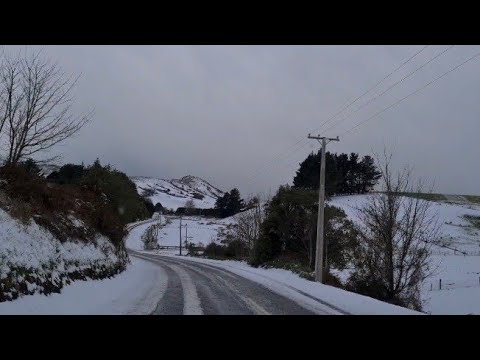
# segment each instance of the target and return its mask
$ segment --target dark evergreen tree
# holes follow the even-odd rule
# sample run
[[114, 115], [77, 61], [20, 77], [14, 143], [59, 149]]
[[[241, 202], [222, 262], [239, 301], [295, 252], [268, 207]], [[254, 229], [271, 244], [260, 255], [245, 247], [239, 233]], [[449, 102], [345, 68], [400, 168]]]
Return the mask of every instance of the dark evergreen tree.
[[78, 185], [85, 174], [85, 169], [83, 165], [69, 164], [65, 164], [58, 170], [49, 175], [48, 179], [56, 182], [62, 184], [74, 184]]
[[145, 199], [140, 196], [137, 192], [136, 186], [130, 178], [124, 173], [112, 168], [110, 165], [102, 166], [98, 158], [90, 167], [86, 168], [85, 173], [80, 182], [81, 186], [98, 194], [103, 198], [106, 203], [110, 203], [118, 212], [120, 218], [124, 224], [144, 219], [152, 215], [153, 204], [151, 208], [149, 203], [147, 204]]
[[146, 208], [150, 217], [154, 214], [155, 210], [155, 207], [150, 199], [146, 198], [142, 198]]
[[381, 177], [381, 172], [377, 170], [373, 158], [367, 155], [362, 160], [359, 165], [361, 170], [360, 173], [360, 192], [365, 193], [372, 190], [373, 186], [378, 182]]
[[245, 207], [244, 202], [240, 195], [239, 189], [233, 188], [230, 192], [226, 192], [223, 196], [218, 198], [215, 205], [215, 209], [217, 209], [221, 217], [226, 217], [231, 216], [241, 211]]
[[[293, 182], [295, 187], [318, 190], [319, 186], [319, 177], [321, 157], [321, 153], [320, 150], [317, 154], [312, 153], [300, 164], [300, 168], [297, 172]], [[336, 157], [329, 152], [326, 152], [327, 163], [326, 182], [326, 194], [331, 195], [337, 192], [337, 172]]]
[[[338, 155], [326, 151], [326, 195], [364, 193], [370, 191], [378, 181], [380, 175], [376, 168], [373, 159], [369, 156], [365, 156], [360, 162], [358, 153], [352, 153], [349, 155], [343, 153]], [[294, 187], [314, 190], [318, 190], [319, 184], [319, 174], [320, 168], [321, 152], [309, 154], [307, 158], [300, 164], [293, 181]]]
[[[287, 186], [281, 186], [276, 194], [266, 206], [266, 218], [261, 227], [261, 235], [255, 247], [251, 261], [252, 265], [260, 265], [284, 255], [290, 259], [295, 259], [310, 269], [314, 269], [316, 245], [316, 235], [318, 200], [317, 194], [314, 190], [299, 188], [291, 188]], [[327, 206], [325, 213], [325, 236], [328, 242], [328, 260], [329, 265], [338, 269], [344, 268], [352, 258], [356, 246], [357, 238], [353, 225], [347, 218], [345, 213], [339, 208]]]
[[235, 188], [230, 191], [230, 193], [229, 200], [227, 204], [227, 211], [229, 215], [227, 216], [230, 216], [240, 212], [244, 207], [244, 202], [240, 195], [239, 189]]
[[52, 172], [46, 177], [47, 181], [52, 182], [58, 182], [59, 180], [59, 178], [58, 171], [54, 171]]
[[230, 193], [229, 192], [225, 192], [223, 196], [218, 198], [217, 199], [215, 205], [215, 209], [218, 209], [219, 213], [219, 215], [223, 217], [226, 211], [226, 208], [229, 201], [230, 195]]
[[317, 154], [312, 153], [308, 155], [306, 159], [301, 163], [300, 162], [300, 167], [297, 171], [293, 181], [295, 187], [310, 189], [318, 189], [319, 183], [319, 178], [320, 160], [321, 156], [319, 151]]
[[30, 158], [24, 161], [20, 164], [28, 173], [32, 175], [39, 176], [41, 171], [40, 167], [38, 165], [33, 159]]
[[352, 152], [349, 157], [348, 164], [348, 170], [346, 178], [346, 183], [348, 191], [348, 193], [352, 194], [353, 193], [358, 193], [359, 174], [358, 159], [359, 158], [358, 154]]
[[155, 212], [163, 212], [165, 210], [161, 203], [158, 202], [156, 203], [154, 208]]
[[349, 169], [349, 162], [348, 155], [344, 153], [337, 156], [337, 166], [336, 193], [341, 194], [345, 194], [349, 191], [347, 182]]

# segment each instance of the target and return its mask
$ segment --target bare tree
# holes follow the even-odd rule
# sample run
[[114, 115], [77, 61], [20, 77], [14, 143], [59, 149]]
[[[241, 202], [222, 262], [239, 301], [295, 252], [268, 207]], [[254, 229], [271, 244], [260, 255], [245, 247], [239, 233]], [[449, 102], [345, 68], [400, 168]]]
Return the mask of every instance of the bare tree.
[[55, 145], [73, 136], [91, 119], [91, 114], [84, 116], [75, 116], [71, 113], [72, 99], [72, 90], [77, 83], [78, 77], [68, 76], [54, 63], [37, 53], [31, 56], [21, 56], [11, 57], [5, 56], [0, 67], [0, 135], [6, 126], [6, 134], [8, 148], [6, 160], [7, 164], [16, 164], [22, 159], [50, 149]]
[[432, 203], [419, 197], [406, 197], [403, 193], [422, 193], [425, 189], [421, 182], [411, 185], [412, 172], [408, 169], [404, 169], [394, 176], [391, 169], [391, 157], [385, 153], [384, 162], [380, 167], [383, 185], [383, 190], [380, 194], [371, 195], [366, 205], [358, 209], [360, 224], [358, 228], [361, 239], [358, 253], [356, 259], [356, 270], [351, 279], [351, 283], [357, 291], [389, 302], [421, 310], [420, 287], [424, 279], [431, 274], [429, 258], [432, 246], [437, 241], [439, 229], [438, 217], [431, 207]]
[[264, 219], [264, 212], [259, 202], [257, 202], [253, 208], [235, 216], [234, 238], [241, 241], [245, 243], [249, 251], [253, 250], [255, 243], [259, 239], [260, 235], [260, 231], [261, 225]]
[[19, 93], [19, 67], [18, 60], [14, 61], [4, 58], [0, 64], [0, 134], [3, 134], [4, 125], [13, 122], [20, 105], [22, 99]]
[[158, 239], [159, 234], [159, 230], [161, 227], [160, 223], [156, 223], [148, 227], [142, 235], [141, 238], [144, 244], [144, 249], [147, 250], [154, 250], [159, 248]]

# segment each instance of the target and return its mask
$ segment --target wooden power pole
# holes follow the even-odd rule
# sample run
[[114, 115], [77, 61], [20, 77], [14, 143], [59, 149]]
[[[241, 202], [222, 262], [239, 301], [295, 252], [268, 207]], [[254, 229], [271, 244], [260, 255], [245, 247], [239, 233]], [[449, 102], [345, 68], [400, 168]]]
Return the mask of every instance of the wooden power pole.
[[318, 136], [312, 136], [308, 133], [308, 139], [314, 139], [320, 142], [321, 139], [322, 148], [321, 150], [320, 173], [319, 200], [318, 208], [317, 231], [316, 251], [315, 270], [315, 281], [323, 283], [325, 282], [323, 257], [324, 259], [324, 221], [325, 199], [325, 182], [326, 160], [326, 149], [327, 141], [339, 141], [339, 138], [329, 138]]

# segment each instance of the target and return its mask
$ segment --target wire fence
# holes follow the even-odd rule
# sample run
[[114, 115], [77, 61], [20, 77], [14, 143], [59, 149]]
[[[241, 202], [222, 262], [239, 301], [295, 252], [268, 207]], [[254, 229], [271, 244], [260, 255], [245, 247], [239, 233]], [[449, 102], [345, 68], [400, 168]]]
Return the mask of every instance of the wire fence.
[[473, 277], [469, 279], [463, 280], [457, 280], [439, 279], [435, 281], [430, 281], [429, 291], [435, 291], [450, 290], [464, 288], [480, 288], [480, 272], [475, 274], [479, 276], [477, 278]]

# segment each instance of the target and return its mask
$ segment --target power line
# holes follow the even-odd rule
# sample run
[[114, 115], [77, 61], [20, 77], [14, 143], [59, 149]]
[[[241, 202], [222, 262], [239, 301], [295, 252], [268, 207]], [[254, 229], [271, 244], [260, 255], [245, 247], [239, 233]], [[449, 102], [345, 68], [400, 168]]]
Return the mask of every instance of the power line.
[[[266, 167], [262, 166], [256, 170], [248, 177], [247, 176], [247, 181], [249, 181], [249, 179], [254, 178], [262, 173], [265, 169], [265, 168]], [[274, 163], [273, 162], [280, 159], [284, 155], [286, 151], [282, 151], [284, 152], [279, 153], [273, 158], [268, 162]], [[287, 151], [304, 141], [306, 140], [303, 138], [302, 138], [294, 144], [286, 149]]]
[[435, 78], [420, 88], [411, 93], [387, 107], [368, 118], [362, 121], [343, 133], [342, 136], [343, 136], [351, 132], [360, 126], [384, 112], [395, 106], [429, 86], [442, 78], [448, 74], [452, 72], [474, 59], [480, 56], [480, 51], [463, 62], [439, 76]]
[[[357, 112], [370, 104], [377, 99], [382, 96], [395, 87], [400, 84], [404, 81], [409, 78], [436, 59], [443, 55], [448, 51], [452, 49], [456, 45], [451, 45], [445, 49], [411, 72], [393, 84], [381, 93], [372, 98], [352, 112], [339, 121], [334, 124], [322, 132], [327, 132]], [[406, 61], [405, 61], [398, 67], [375, 85], [354, 100], [349, 106], [365, 95], [375, 88], [396, 71], [403, 67], [406, 63], [412, 59], [426, 48], [426, 46], [412, 56]], [[301, 149], [305, 147], [306, 143], [290, 153], [284, 157], [284, 160], [291, 155]], [[335, 115], [339, 114], [344, 110], [349, 107], [345, 107], [339, 112]], [[272, 163], [272, 165], [268, 167], [269, 168], [274, 165], [276, 165], [279, 163]], [[328, 123], [328, 120], [318, 127]], [[258, 176], [254, 176], [251, 180], [255, 179]], [[329, 118], [333, 120], [333, 117]], [[267, 168], [263, 168], [266, 170]], [[261, 173], [257, 174], [260, 175]], [[249, 181], [246, 182], [250, 183]]]
[[374, 97], [369, 100], [361, 106], [356, 109], [356, 110], [349, 114], [339, 121], [335, 123], [331, 126], [322, 132], [326, 132], [334, 128], [357, 112], [370, 104], [377, 99], [382, 96], [393, 88], [400, 84], [407, 79], [426, 66], [438, 58], [443, 55], [448, 51], [452, 49], [456, 45], [451, 45], [444, 50], [410, 73], [396, 82], [381, 93]]
[[342, 137], [349, 133], [353, 131], [357, 128], [362, 125], [386, 111], [402, 102], [408, 98], [416, 94], [452, 72], [456, 70], [467, 63], [480, 56], [480, 51], [474, 55], [470, 57], [466, 60], [454, 67], [450, 69], [441, 75], [435, 78], [416, 90], [401, 99], [397, 101], [380, 111], [349, 129], [341, 134]]
[[349, 107], [355, 103], [361, 98], [369, 93], [376, 88], [387, 79], [392, 75], [403, 67], [409, 62], [422, 52], [428, 47], [431, 45], [426, 45], [421, 49], [414, 54], [405, 61], [402, 63], [394, 70], [387, 75], [373, 86], [358, 97], [355, 100], [338, 112], [332, 117], [324, 122], [316, 129], [311, 131], [312, 132], [310, 133], [315, 132], [320, 130], [322, 126], [329, 122], [335, 117], [341, 113]]
[[[399, 70], [409, 62], [431, 45], [426, 45], [421, 49], [404, 61], [396, 68], [391, 72], [362, 94], [352, 101], [348, 102], [338, 111], [323, 123], [321, 124], [319, 128], [313, 130], [310, 132], [315, 132], [326, 123], [333, 119], [347, 109], [361, 98], [370, 92], [377, 87], [392, 75]], [[264, 170], [264, 165], [257, 170], [252, 173], [247, 179], [254, 178]], [[286, 149], [288, 151], [302, 142], [306, 140], [303, 136], [296, 143]], [[279, 159], [284, 155], [285, 151], [280, 152], [270, 161], [273, 162]], [[293, 151], [296, 152], [297, 150]]]
[[[303, 144], [289, 152], [285, 157], [284, 155], [283, 161], [288, 158], [295, 153], [308, 145], [308, 142]], [[281, 162], [273, 162], [269, 164], [268, 164], [261, 169], [264, 171], [273, 167], [277, 165], [283, 163]], [[247, 179], [247, 184], [252, 184], [252, 181], [256, 179], [260, 174], [261, 176], [262, 172], [258, 172], [258, 173], [251, 177]]]

